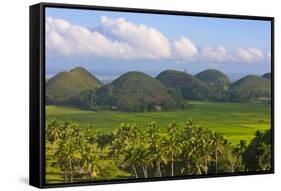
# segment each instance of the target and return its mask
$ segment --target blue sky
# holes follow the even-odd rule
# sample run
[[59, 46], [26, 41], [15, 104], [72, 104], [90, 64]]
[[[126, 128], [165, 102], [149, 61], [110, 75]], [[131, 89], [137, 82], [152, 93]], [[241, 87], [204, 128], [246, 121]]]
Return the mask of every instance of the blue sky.
[[[260, 74], [270, 71], [271, 23], [268, 21], [246, 20], [183, 16], [148, 14], [84, 10], [47, 8], [46, 13], [47, 18], [52, 18], [48, 24], [51, 32], [46, 32], [48, 43], [46, 61], [47, 75], [51, 76], [58, 72], [70, 69], [78, 65], [83, 66], [98, 76], [107, 75], [117, 76], [127, 71], [134, 70], [139, 70], [154, 75], [166, 69], [186, 70], [191, 73], [195, 73], [208, 68], [215, 68], [221, 70], [226, 73], [245, 74], [249, 73]], [[97, 39], [95, 31], [104, 36], [111, 44], [106, 46], [118, 48], [132, 55], [125, 59], [113, 50], [103, 53], [95, 47], [95, 39]], [[85, 32], [84, 29], [87, 29], [85, 34], [94, 33], [89, 41], [89, 45], [87, 45], [87, 39], [78, 41], [79, 31]], [[62, 30], [52, 25], [60, 25], [59, 21], [54, 23], [53, 19], [59, 19], [67, 22], [72, 26]], [[153, 40], [148, 41], [147, 46], [137, 39], [140, 35], [145, 39], [145, 35]], [[116, 34], [115, 27], [119, 27], [124, 34]], [[121, 29], [129, 24], [130, 26], [126, 32]], [[61, 40], [60, 44], [56, 42], [58, 34]], [[60, 50], [60, 46], [71, 46]], [[141, 33], [135, 32], [140, 29], [144, 31]], [[151, 30], [148, 28], [154, 28], [157, 32]], [[103, 24], [101, 17], [105, 17]], [[143, 29], [141, 25], [148, 27]], [[123, 18], [122, 22], [117, 19]], [[151, 56], [150, 53], [158, 56]], [[80, 27], [78, 31], [76, 25]], [[65, 49], [70, 49], [66, 53]], [[83, 32], [82, 37], [85, 36]], [[133, 39], [135, 33], [135, 39]]]

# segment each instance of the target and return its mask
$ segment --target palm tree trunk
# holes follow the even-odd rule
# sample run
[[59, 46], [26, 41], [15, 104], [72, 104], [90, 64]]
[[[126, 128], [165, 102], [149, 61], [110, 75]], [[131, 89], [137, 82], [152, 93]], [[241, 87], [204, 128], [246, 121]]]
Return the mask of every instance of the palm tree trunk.
[[158, 176], [161, 177], [162, 177], [161, 170], [161, 165], [160, 161], [157, 161], [157, 166]]
[[138, 178], [137, 170], [136, 169], [134, 165], [132, 166], [134, 167], [132, 167], [135, 174], [135, 177]]
[[172, 152], [171, 155], [172, 153], [171, 162], [171, 176], [174, 176], [174, 168], [173, 155], [173, 150]]
[[144, 166], [146, 177], [147, 179], [147, 176], [148, 178], [147, 167], [145, 164]]
[[72, 161], [70, 159], [69, 163], [70, 165], [70, 181], [73, 182], [73, 176], [72, 165]]
[[145, 165], [142, 165], [143, 173], [145, 178], [147, 178], [147, 171]]
[[216, 165], [215, 163], [216, 169], [216, 174], [217, 172], [217, 151], [215, 151], [215, 161]]
[[56, 139], [55, 139], [52, 146], [53, 146], [53, 152], [55, 155], [56, 151]]

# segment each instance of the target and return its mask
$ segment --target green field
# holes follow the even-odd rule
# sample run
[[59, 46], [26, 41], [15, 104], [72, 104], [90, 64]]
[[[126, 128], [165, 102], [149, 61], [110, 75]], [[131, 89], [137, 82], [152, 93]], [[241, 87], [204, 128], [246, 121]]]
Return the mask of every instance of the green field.
[[[120, 123], [137, 123], [140, 128], [147, 128], [147, 123], [155, 121], [163, 133], [166, 129], [167, 125], [171, 122], [175, 122], [179, 128], [185, 128], [185, 121], [192, 118], [204, 128], [208, 128], [221, 134], [235, 146], [241, 140], [246, 140], [248, 144], [257, 130], [263, 131], [270, 128], [270, 115], [271, 111], [269, 106], [261, 103], [227, 103], [207, 102], [191, 101], [193, 102], [187, 102], [193, 106], [189, 109], [184, 111], [166, 112], [154, 112], [132, 113], [108, 111], [101, 111], [97, 112], [91, 111], [87, 111], [75, 108], [56, 106], [46, 106], [46, 114], [47, 120], [55, 118], [64, 121], [71, 121], [77, 123], [81, 127], [86, 129], [90, 127], [105, 133], [110, 132], [120, 125]], [[48, 183], [59, 183], [63, 182], [63, 175], [61, 170], [57, 167], [52, 165], [57, 161], [53, 157], [53, 153], [51, 145], [48, 143], [46, 146], [46, 179]], [[118, 168], [111, 159], [103, 162], [107, 165], [111, 175], [106, 178], [110, 179], [120, 179], [132, 176], [131, 174]], [[86, 181], [78, 177], [77, 182]], [[101, 178], [96, 176], [95, 180], [99, 180]]]
[[199, 123], [203, 127], [211, 129], [221, 134], [233, 144], [237, 144], [241, 140], [246, 140], [248, 143], [253, 138], [256, 131], [259, 130], [263, 131], [270, 128], [271, 121], [270, 120], [270, 107], [267, 105], [259, 103], [226, 103], [193, 101], [189, 104], [192, 104], [192, 108], [184, 111], [166, 112], [154, 112], [134, 113], [130, 113], [110, 111], [97, 111], [99, 112], [80, 110], [80, 109], [58, 106], [46, 106], [46, 114], [47, 120], [54, 118], [66, 121], [72, 121], [78, 123], [81, 127], [86, 128], [91, 127], [99, 130], [103, 132], [109, 132], [117, 127], [121, 123], [137, 123], [141, 128], [145, 128], [149, 122], [154, 121], [158, 124], [163, 131], [170, 122], [176, 122], [179, 128], [184, 127], [184, 122], [191, 118]]

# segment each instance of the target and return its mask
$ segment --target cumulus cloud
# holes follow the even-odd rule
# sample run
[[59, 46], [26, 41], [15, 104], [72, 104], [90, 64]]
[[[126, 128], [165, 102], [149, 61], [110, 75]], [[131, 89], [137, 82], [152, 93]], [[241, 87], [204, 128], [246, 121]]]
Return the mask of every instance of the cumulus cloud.
[[138, 25], [128, 22], [123, 18], [112, 20], [105, 17], [101, 17], [101, 22], [99, 27], [105, 34], [96, 30], [91, 30], [87, 28], [72, 24], [62, 19], [56, 19], [48, 17], [46, 21], [46, 34], [47, 38], [46, 43], [48, 49], [55, 53], [59, 53], [65, 55], [87, 55], [102, 56], [126, 59], [163, 59], [171, 57], [171, 54], [169, 40], [161, 33], [154, 28], [148, 27], [144, 25]]
[[258, 62], [264, 59], [264, 55], [262, 51], [256, 48], [238, 48], [236, 52], [236, 56], [235, 54], [237, 60], [243, 62], [251, 63], [254, 62]]
[[52, 55], [75, 56], [96, 56], [100, 57], [124, 59], [169, 59], [179, 61], [179, 63], [195, 62], [201, 60], [208, 62], [223, 63], [231, 62], [246, 63], [260, 62], [266, 59], [270, 59], [270, 53], [264, 53], [260, 50], [256, 48], [239, 48], [236, 50], [231, 52], [222, 46], [216, 46], [214, 47], [208, 46], [198, 49], [195, 43], [186, 36], [181, 36], [178, 40], [172, 41], [167, 38], [163, 33], [155, 28], [142, 24], [138, 24], [130, 22], [123, 18], [112, 19], [105, 16], [101, 16], [100, 23], [96, 24], [96, 28], [92, 29], [71, 23], [66, 20], [49, 17], [46, 18], [46, 47], [48, 52], [48, 56]]
[[84, 27], [77, 25], [73, 25], [65, 20], [59, 19], [54, 19], [49, 17], [46, 21], [46, 42], [47, 50], [54, 54], [71, 55], [73, 56], [78, 55], [84, 55], [105, 56], [119, 58], [125, 58], [125, 59], [137, 57], [135, 50], [131, 45], [125, 42], [120, 41], [116, 41], [109, 39], [104, 35], [98, 32], [90, 30]]
[[126, 42], [136, 49], [139, 56], [146, 58], [168, 58], [171, 56], [170, 45], [168, 38], [155, 28], [151, 27], [141, 24], [136, 24], [129, 22], [123, 18], [114, 19], [110, 19], [105, 16], [101, 16], [101, 23], [99, 29], [110, 37], [117, 40]]
[[217, 62], [227, 62], [233, 60], [233, 58], [231, 54], [229, 53], [228, 52], [226, 48], [222, 46], [219, 46], [215, 47], [203, 47], [201, 51], [201, 58], [206, 61]]
[[198, 55], [198, 51], [197, 48], [194, 43], [190, 41], [187, 37], [182, 36], [179, 40], [173, 42], [174, 51], [175, 55], [176, 58], [190, 60], [195, 60]]

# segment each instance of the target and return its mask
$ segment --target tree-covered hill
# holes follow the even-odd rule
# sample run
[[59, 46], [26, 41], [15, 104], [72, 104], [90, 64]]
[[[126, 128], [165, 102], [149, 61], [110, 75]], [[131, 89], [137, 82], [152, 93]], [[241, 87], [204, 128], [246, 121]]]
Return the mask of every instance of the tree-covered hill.
[[104, 86], [98, 89], [96, 93], [98, 103], [105, 106], [109, 106], [113, 109], [123, 110], [128, 111], [144, 111], [161, 110], [165, 110], [172, 109], [178, 107], [182, 100], [179, 94], [173, 90], [167, 88], [160, 82], [152, 77], [140, 72], [129, 72], [124, 74], [110, 84]]
[[208, 88], [208, 91], [207, 96], [208, 100], [217, 101], [225, 101], [228, 99], [227, 92], [227, 91], [229, 87], [230, 81], [227, 75], [218, 70], [212, 69], [207, 69], [209, 70], [205, 70], [195, 75], [195, 77], [199, 79], [206, 84]]
[[240, 91], [260, 91], [258, 90], [265, 91], [270, 91], [271, 86], [270, 85], [270, 80], [264, 78], [259, 76], [253, 75], [249, 75], [231, 84], [231, 89], [234, 89]]
[[258, 98], [268, 98], [269, 100], [271, 93], [271, 81], [265, 78], [259, 76], [253, 75], [249, 75], [231, 84], [229, 94], [231, 97], [230, 99], [234, 101], [247, 101], [252, 100]]
[[195, 77], [196, 77], [205, 83], [212, 86], [220, 86], [224, 89], [227, 89], [229, 84], [230, 84], [230, 81], [227, 75], [218, 70], [212, 69], [207, 69], [209, 70], [205, 70], [195, 75]]
[[207, 96], [207, 86], [200, 80], [190, 74], [183, 72], [172, 70], [167, 70], [162, 72], [155, 78], [157, 79], [167, 87], [176, 89], [177, 90], [181, 92], [184, 99], [194, 99], [198, 100], [203, 99]]
[[160, 111], [185, 109], [187, 106], [185, 100], [194, 100], [225, 101], [236, 102], [261, 100], [270, 103], [271, 87], [271, 80], [266, 78], [269, 74], [263, 76], [249, 75], [230, 84], [229, 78], [223, 73], [217, 70], [211, 69], [203, 71], [194, 76], [184, 72], [172, 70], [166, 70], [162, 72], [155, 78], [141, 72], [134, 71], [125, 73], [109, 84], [104, 85], [93, 75], [85, 69], [81, 67], [77, 67], [68, 72], [61, 72], [46, 81], [46, 103], [52, 105], [69, 105], [92, 110], [112, 110], [136, 112], [141, 111]]

